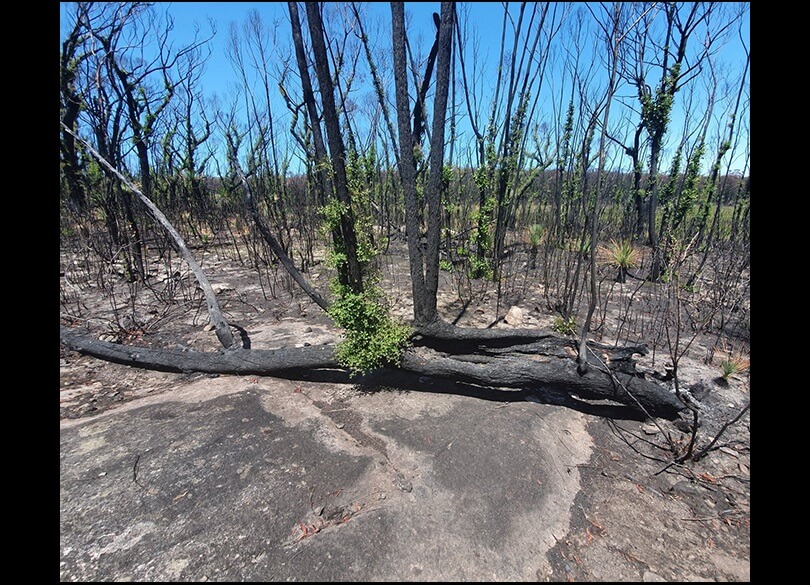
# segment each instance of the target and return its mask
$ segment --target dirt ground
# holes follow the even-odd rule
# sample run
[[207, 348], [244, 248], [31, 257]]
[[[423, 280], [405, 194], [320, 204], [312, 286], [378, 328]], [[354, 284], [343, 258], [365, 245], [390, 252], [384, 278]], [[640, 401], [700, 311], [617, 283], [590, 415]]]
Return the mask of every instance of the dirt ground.
[[[626, 416], [609, 416], [583, 402], [592, 447], [590, 460], [578, 466], [581, 488], [575, 500], [567, 533], [554, 536], [558, 543], [547, 553], [549, 570], [537, 579], [555, 581], [750, 581], [750, 412], [726, 430], [712, 451], [700, 461], [673, 466], [663, 432], [676, 441], [689, 441], [684, 423], [636, 420]], [[89, 280], [83, 283], [68, 257], [63, 259], [63, 324], [87, 328], [95, 337], [128, 344], [215, 350], [217, 341], [207, 322], [205, 308], [187, 270], [154, 275], [163, 292], [174, 279], [174, 302], [167, 305], [161, 294], [140, 293], [136, 300], [128, 300], [125, 285], [114, 302]], [[283, 274], [262, 280], [233, 260], [210, 253], [203, 263], [228, 319], [246, 330], [253, 348], [267, 349], [292, 345], [336, 343], [341, 335], [319, 308], [300, 294], [290, 294]], [[60, 348], [60, 411], [62, 420], [90, 418], [142, 398], [176, 392], [206, 379], [206, 375], [153, 372], [98, 361]], [[709, 341], [697, 339], [692, 352], [679, 364], [680, 381], [702, 405], [702, 424], [698, 431], [703, 445], [750, 400], [750, 378], [747, 372], [720, 380], [718, 362], [706, 363]], [[439, 307], [446, 320], [475, 327], [491, 325], [496, 313], [503, 318], [509, 306], [496, 307], [494, 294], [466, 306], [460, 301], [447, 274], [443, 273]], [[387, 266], [386, 289], [395, 312], [406, 319], [410, 314], [408, 278], [402, 267]], [[522, 309], [521, 327], [550, 327], [554, 316], [543, 309], [541, 296], [528, 294], [514, 304]], [[641, 367], [664, 377], [668, 361], [661, 355], [639, 357]], [[129, 307], [129, 316], [113, 327], [112, 307]], [[325, 289], [328, 276], [315, 270], [308, 275], [318, 287]], [[273, 378], [261, 378], [261, 385], [273, 386]], [[406, 390], [419, 399], [419, 387]], [[362, 388], [361, 380], [344, 389]], [[512, 327], [501, 320], [495, 327]]]

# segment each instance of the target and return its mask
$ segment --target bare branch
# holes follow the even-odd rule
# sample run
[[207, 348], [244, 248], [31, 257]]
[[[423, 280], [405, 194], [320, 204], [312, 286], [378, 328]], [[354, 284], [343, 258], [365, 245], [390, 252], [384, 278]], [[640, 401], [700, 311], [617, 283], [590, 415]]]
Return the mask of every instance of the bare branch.
[[152, 215], [169, 233], [175, 246], [191, 269], [197, 280], [206, 300], [210, 320], [215, 329], [217, 337], [222, 345], [227, 349], [232, 349], [237, 343], [223, 314], [219, 307], [215, 294], [203, 270], [186, 245], [183, 238], [157, 206], [148, 198], [138, 188], [103, 157], [86, 141], [72, 132], [69, 128], [62, 124], [63, 129], [84, 144], [88, 151], [110, 172], [114, 175], [132, 192], [136, 194]]

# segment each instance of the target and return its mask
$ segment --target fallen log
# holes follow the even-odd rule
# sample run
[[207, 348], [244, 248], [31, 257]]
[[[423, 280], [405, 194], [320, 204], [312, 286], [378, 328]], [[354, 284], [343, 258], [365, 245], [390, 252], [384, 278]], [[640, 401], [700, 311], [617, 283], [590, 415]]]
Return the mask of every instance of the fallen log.
[[478, 355], [455, 355], [451, 357], [426, 348], [415, 348], [405, 353], [400, 367], [404, 370], [425, 375], [441, 377], [479, 385], [507, 388], [521, 388], [544, 387], [560, 390], [587, 400], [609, 400], [629, 406], [637, 410], [639, 402], [647, 415], [673, 420], [685, 408], [672, 391], [638, 374], [626, 373], [626, 362], [620, 369], [608, 371], [593, 366], [583, 375], [579, 375], [575, 358], [537, 354], [529, 356], [518, 356], [511, 354], [502, 354], [494, 356]]
[[189, 349], [158, 349], [125, 345], [97, 340], [60, 326], [60, 341], [68, 349], [107, 361], [150, 370], [183, 373], [212, 373], [254, 375], [280, 375], [315, 369], [343, 369], [333, 358], [334, 346], [312, 346], [269, 350], [237, 348], [225, 351], [202, 352]]
[[[454, 352], [434, 350], [435, 340], [417, 336], [413, 346], [404, 351], [399, 369], [415, 374], [446, 378], [456, 381], [498, 388], [551, 388], [588, 400], [609, 400], [628, 406], [649, 416], [675, 419], [685, 408], [672, 391], [636, 371], [632, 353], [646, 353], [645, 347], [609, 349], [594, 343], [591, 348], [609, 368], [593, 367], [582, 376], [577, 371], [575, 342], [540, 331], [530, 334], [512, 334], [512, 347], [503, 346], [506, 333], [494, 333], [493, 337], [471, 334], [475, 339], [459, 344]], [[225, 374], [262, 375], [297, 379], [317, 370], [344, 370], [334, 359], [334, 346], [312, 346], [268, 350], [239, 348], [209, 352], [180, 349], [157, 349], [124, 345], [97, 340], [62, 326], [59, 339], [66, 348], [104, 360], [139, 368], [184, 373], [196, 372]], [[442, 338], [440, 345], [447, 348], [450, 338]], [[464, 354], [457, 350], [462, 347], [468, 350]], [[486, 347], [490, 340], [495, 347]]]

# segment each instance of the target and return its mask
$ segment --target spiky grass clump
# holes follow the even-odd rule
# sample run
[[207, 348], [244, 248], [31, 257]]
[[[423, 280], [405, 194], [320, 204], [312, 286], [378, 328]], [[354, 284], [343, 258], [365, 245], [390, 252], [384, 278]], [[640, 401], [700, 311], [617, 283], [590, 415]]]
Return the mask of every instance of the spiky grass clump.
[[720, 366], [721, 370], [721, 378], [726, 380], [733, 375], [741, 374], [749, 370], [750, 366], [750, 360], [743, 356], [738, 355], [736, 356], [730, 356], [721, 362]]
[[603, 256], [607, 263], [617, 267], [618, 271], [616, 280], [619, 282], [625, 282], [629, 269], [634, 268], [638, 265], [639, 254], [630, 241], [626, 240], [612, 240], [609, 244], [601, 248]]
[[539, 224], [533, 224], [526, 228], [525, 239], [526, 243], [532, 248], [537, 248], [541, 243], [543, 238], [544, 232], [543, 226]]

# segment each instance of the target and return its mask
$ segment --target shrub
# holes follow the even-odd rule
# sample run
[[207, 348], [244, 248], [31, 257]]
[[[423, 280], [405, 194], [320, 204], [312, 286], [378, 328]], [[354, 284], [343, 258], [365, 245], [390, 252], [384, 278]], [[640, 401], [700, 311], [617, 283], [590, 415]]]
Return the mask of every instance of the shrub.
[[476, 256], [471, 256], [469, 259], [469, 276], [474, 279], [481, 278], [488, 280], [492, 280], [494, 276], [494, 271], [491, 263], [488, 257], [480, 258]]
[[339, 326], [345, 329], [345, 339], [337, 347], [335, 357], [340, 365], [349, 369], [352, 375], [364, 374], [381, 367], [400, 364], [403, 349], [407, 346], [411, 332], [409, 326], [394, 321], [383, 304], [381, 292], [373, 287], [359, 294], [339, 286], [338, 298], [329, 309], [329, 314]]
[[578, 328], [577, 322], [575, 317], [564, 318], [560, 316], [555, 318], [551, 328], [558, 333], [565, 335], [576, 335]]

